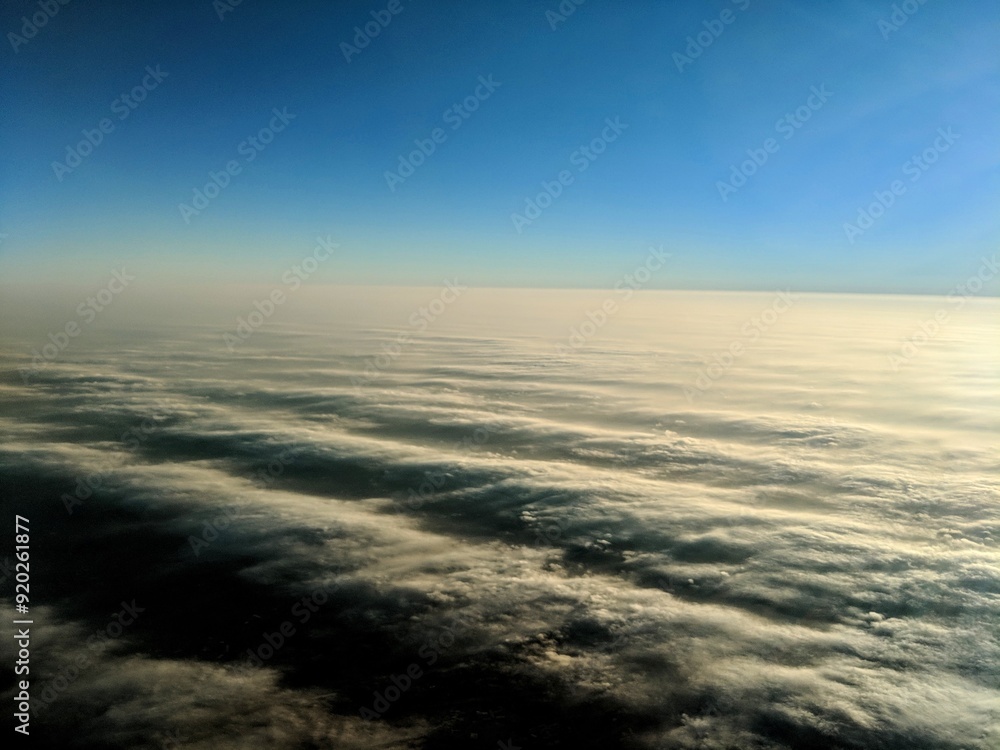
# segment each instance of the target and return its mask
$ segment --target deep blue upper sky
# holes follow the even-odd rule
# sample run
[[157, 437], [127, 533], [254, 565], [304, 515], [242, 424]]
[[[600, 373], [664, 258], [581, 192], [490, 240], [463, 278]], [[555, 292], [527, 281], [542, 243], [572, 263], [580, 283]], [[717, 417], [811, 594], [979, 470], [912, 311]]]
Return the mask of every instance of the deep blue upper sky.
[[[915, 12], [893, 31], [891, 3], [856, 0], [802, 2], [617, 2], [587, 0], [561, 22], [557, 3], [398, 1], [399, 14], [348, 62], [340, 46], [389, 2], [337, 3], [244, 1], [220, 18], [211, 1], [144, 3], [70, 1], [25, 44], [7, 37], [0, 198], [0, 274], [12, 280], [59, 280], [101, 275], [125, 261], [162, 279], [267, 281], [310, 250], [315, 235], [332, 235], [342, 246], [336, 265], [323, 269], [327, 282], [438, 284], [444, 276], [482, 285], [609, 286], [644, 259], [649, 245], [663, 245], [674, 258], [649, 286], [947, 293], [999, 247], [1000, 6], [990, 0], [909, 0]], [[178, 208], [231, 160], [240, 161], [241, 172], [187, 224]], [[558, 198], [519, 233], [510, 217], [564, 169], [573, 176]], [[115, 127], [78, 167], [57, 179], [53, 166], [106, 116]], [[850, 243], [844, 226], [897, 179], [903, 187], [883, 216]], [[385, 174], [439, 126], [441, 144], [413, 174], [390, 190]], [[723, 201], [718, 182], [773, 137], [766, 163]], [[168, 74], [124, 120], [119, 95], [142, 83], [148, 65]], [[242, 142], [270, 123], [274, 107], [296, 116], [259, 154]], [[475, 93], [481, 76], [500, 83], [459, 126], [445, 111]], [[628, 126], [592, 162], [575, 150], [606, 133], [607, 117]], [[812, 88], [831, 92], [797, 129], [776, 123], [810, 101]], [[3, 33], [21, 34], [22, 15], [38, 12], [38, 4], [15, 0], [3, 17]], [[707, 25], [724, 30], [689, 63], [677, 57]], [[921, 168], [908, 160], [927, 149], [936, 161]]]

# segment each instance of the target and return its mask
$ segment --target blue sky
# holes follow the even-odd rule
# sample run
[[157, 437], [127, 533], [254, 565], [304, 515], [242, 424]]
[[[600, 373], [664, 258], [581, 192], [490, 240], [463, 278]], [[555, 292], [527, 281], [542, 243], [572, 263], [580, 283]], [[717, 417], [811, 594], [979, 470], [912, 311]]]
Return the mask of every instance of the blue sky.
[[[612, 285], [656, 244], [673, 253], [673, 267], [650, 284], [659, 288], [764, 289], [920, 293], [945, 293], [999, 248], [1000, 7], [986, 0], [913, 0], [905, 23], [891, 30], [892, 2], [585, 2], [559, 21], [559, 3], [398, 1], [398, 14], [348, 62], [340, 46], [390, 3], [280, 3], [245, 0], [221, 18], [210, 0], [150, 4], [69, 2], [24, 44], [10, 38], [40, 6], [17, 0], [2, 17], [10, 75], [4, 76], [3, 163], [0, 188], [0, 272], [5, 280], [33, 282], [98, 278], [125, 262], [167, 281], [266, 282], [311, 248], [315, 235], [333, 235], [343, 253], [323, 281], [377, 284], [437, 284], [447, 276], [475, 285], [597, 287]], [[232, 159], [241, 171], [188, 223], [178, 208]], [[516, 229], [511, 217], [565, 169], [573, 179], [533, 222]], [[78, 166], [58, 178], [53, 166], [105, 117], [115, 126]], [[844, 226], [898, 179], [903, 187], [881, 217], [850, 242]], [[444, 132], [433, 153], [392, 190], [385, 176], [438, 127]], [[721, 198], [719, 184], [770, 137], [777, 146], [745, 184]], [[277, 107], [295, 118], [248, 162], [239, 145], [269, 124]], [[481, 76], [499, 84], [457, 128], [443, 113], [475, 93]], [[144, 81], [147, 65], [167, 74], [124, 119], [118, 97]], [[776, 123], [808, 102], [814, 87], [831, 93], [796, 129]], [[591, 161], [576, 150], [607, 133], [607, 118], [627, 126]], [[689, 39], [722, 27], [697, 57], [677, 65]], [[924, 170], [908, 160], [928, 149], [936, 161]]]

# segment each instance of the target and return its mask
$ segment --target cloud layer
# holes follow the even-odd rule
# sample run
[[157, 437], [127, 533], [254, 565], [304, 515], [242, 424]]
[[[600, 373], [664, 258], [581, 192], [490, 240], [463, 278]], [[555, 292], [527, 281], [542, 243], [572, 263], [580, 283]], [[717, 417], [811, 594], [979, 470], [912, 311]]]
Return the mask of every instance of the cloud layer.
[[[13, 344], [0, 383], [5, 511], [31, 516], [37, 632], [31, 687], [40, 709], [32, 735], [62, 747], [497, 747], [497, 740], [531, 747], [742, 748], [989, 748], [997, 745], [1000, 593], [996, 379], [987, 345], [996, 328], [967, 321], [897, 374], [884, 357], [922, 308], [919, 300], [866, 302], [808, 295], [692, 403], [683, 390], [770, 297], [731, 294], [679, 309], [667, 297], [645, 296], [585, 347], [566, 353], [521, 318], [539, 296], [510, 291], [517, 320], [495, 319], [495, 297], [460, 322], [436, 325], [363, 386], [354, 380], [383, 340], [391, 340], [393, 318], [351, 337], [304, 326], [290, 334], [264, 329], [235, 354], [212, 332], [187, 327], [150, 334], [105, 331], [24, 381], [18, 373], [32, 342]], [[144, 609], [119, 637], [88, 643], [125, 601]], [[70, 680], [66, 669], [83, 653], [88, 665]]]

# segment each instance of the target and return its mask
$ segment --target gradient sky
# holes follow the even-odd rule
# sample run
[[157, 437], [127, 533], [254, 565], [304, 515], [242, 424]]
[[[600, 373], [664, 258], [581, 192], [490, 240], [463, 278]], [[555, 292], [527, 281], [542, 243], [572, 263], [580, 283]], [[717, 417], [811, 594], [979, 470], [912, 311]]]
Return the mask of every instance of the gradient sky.
[[[608, 287], [644, 259], [651, 244], [673, 253], [672, 267], [656, 275], [649, 287], [946, 293], [999, 248], [1000, 6], [987, 0], [928, 0], [897, 30], [884, 32], [893, 4], [872, 1], [760, 2], [612, 3], [588, 0], [552, 29], [557, 2], [409, 2], [365, 48], [346, 62], [341, 46], [387, 2], [292, 3], [245, 0], [221, 18], [210, 0], [146, 4], [70, 2], [14, 52], [11, 37], [40, 6], [17, 0], [4, 11], [5, 56], [0, 191], [0, 274], [6, 282], [98, 280], [120, 264], [163, 281], [268, 282], [310, 251], [318, 234], [341, 242], [340, 256], [316, 277], [325, 283], [438, 284], [446, 277], [477, 285]], [[296, 118], [188, 225], [177, 208], [238, 154], [239, 144], [270, 122], [272, 108], [286, 108]], [[564, 168], [575, 176], [559, 198], [519, 234], [510, 217]], [[722, 201], [716, 182], [772, 136], [780, 148], [739, 190]], [[438, 126], [447, 138], [415, 173], [391, 192], [384, 175]], [[852, 245], [843, 227], [896, 179], [907, 191]], [[72, 173], [57, 181], [52, 165], [106, 116], [116, 127]], [[673, 56], [727, 8], [734, 15], [719, 37], [680, 72]], [[775, 123], [824, 85], [833, 94], [790, 139], [775, 131]], [[570, 156], [616, 118], [629, 127], [582, 173]], [[473, 93], [481, 75], [501, 84], [458, 129], [444, 121], [443, 112]], [[111, 106], [157, 65], [169, 75], [122, 121]], [[903, 169], [948, 127], [959, 139], [914, 183]]]

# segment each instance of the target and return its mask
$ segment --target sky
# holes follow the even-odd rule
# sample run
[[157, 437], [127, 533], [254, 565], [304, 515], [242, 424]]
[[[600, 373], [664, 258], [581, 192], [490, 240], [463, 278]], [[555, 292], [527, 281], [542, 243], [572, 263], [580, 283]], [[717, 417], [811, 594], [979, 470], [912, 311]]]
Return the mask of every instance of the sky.
[[[945, 294], [997, 251], [1000, 148], [999, 7], [983, 0], [888, 2], [581, 2], [366, 2], [281, 4], [270, 2], [67, 3], [35, 29], [41, 5], [17, 0], [3, 14], [5, 116], [0, 124], [0, 276], [6, 283], [97, 283], [122, 265], [164, 284], [267, 283], [312, 250], [318, 236], [334, 238], [339, 254], [312, 281], [333, 284], [438, 285], [448, 277], [476, 286], [609, 287], [657, 246], [671, 253], [671, 268], [650, 282], [650, 288], [774, 290]], [[226, 185], [198, 204], [213, 172]], [[89, 131], [97, 146], [77, 148]]]

